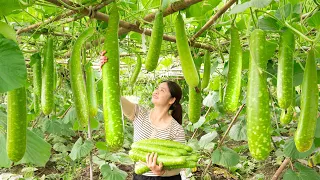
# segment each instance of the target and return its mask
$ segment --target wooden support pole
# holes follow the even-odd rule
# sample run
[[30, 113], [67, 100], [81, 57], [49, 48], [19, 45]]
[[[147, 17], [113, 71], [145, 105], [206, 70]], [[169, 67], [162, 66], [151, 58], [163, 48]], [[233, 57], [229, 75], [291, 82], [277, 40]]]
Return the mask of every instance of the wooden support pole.
[[[35, 29], [39, 28], [39, 27], [53, 22], [58, 21], [64, 18], [66, 18], [78, 13], [79, 12], [74, 10], [70, 10], [67, 12], [62, 14], [55, 17], [52, 17], [45, 20], [46, 21], [36, 23], [24, 28], [22, 28], [17, 31], [17, 35], [20, 35], [21, 33], [28, 32]], [[115, 0], [107, 0], [98, 5], [94, 7], [92, 11], [95, 11], [100, 10], [100, 9], [114, 1]], [[74, 18], [74, 20], [78, 19], [80, 18]], [[85, 16], [83, 15], [82, 15], [81, 18]], [[68, 2], [65, 3], [69, 4]]]
[[274, 175], [273, 174], [272, 180], [277, 180], [282, 172], [290, 161], [290, 158], [286, 158], [282, 163]]

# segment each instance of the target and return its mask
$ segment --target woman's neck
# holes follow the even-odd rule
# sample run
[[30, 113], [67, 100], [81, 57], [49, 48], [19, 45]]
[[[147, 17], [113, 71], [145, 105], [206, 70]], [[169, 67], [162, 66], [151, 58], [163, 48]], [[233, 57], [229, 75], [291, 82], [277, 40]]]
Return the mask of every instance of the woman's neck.
[[169, 114], [168, 112], [168, 108], [166, 107], [155, 106], [152, 111], [151, 113], [151, 117], [154, 122], [165, 122], [171, 119]]

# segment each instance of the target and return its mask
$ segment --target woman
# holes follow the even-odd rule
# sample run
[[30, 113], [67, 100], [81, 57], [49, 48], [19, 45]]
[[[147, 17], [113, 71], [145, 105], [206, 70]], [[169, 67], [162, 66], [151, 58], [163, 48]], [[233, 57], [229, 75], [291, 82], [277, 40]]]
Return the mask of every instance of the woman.
[[[173, 140], [181, 143], [185, 143], [185, 136], [183, 127], [181, 126], [182, 122], [182, 108], [179, 102], [182, 96], [182, 91], [180, 87], [177, 83], [170, 81], [164, 81], [155, 89], [152, 95], [152, 102], [154, 106], [150, 111], [137, 104], [133, 104], [125, 98], [121, 96], [121, 102], [123, 114], [130, 120], [133, 121], [134, 133], [134, 142], [144, 139], [155, 138]], [[142, 175], [134, 174], [133, 180], [157, 180], [161, 179], [176, 180], [181, 180], [180, 169], [168, 170], [164, 170], [162, 163], [156, 165], [157, 154], [151, 153], [146, 156], [146, 163], [151, 171]], [[102, 51], [100, 55], [101, 66], [108, 61], [107, 57], [105, 55], [106, 51]]]
[[[173, 140], [178, 142], [185, 143], [185, 137], [184, 130], [181, 125], [182, 121], [182, 108], [179, 102], [181, 98], [182, 94], [180, 86], [174, 82], [170, 81], [164, 81], [155, 89], [152, 95], [152, 102], [154, 106], [152, 110], [148, 110], [138, 105], [132, 103], [125, 98], [121, 96], [121, 102], [124, 115], [129, 119], [133, 121], [134, 131], [134, 140], [135, 142], [143, 139], [156, 138]], [[146, 163], [151, 171], [142, 175], [134, 174], [133, 180], [156, 180], [160, 179], [181, 180], [180, 169], [170, 170], [164, 170], [162, 163], [156, 165], [157, 154], [152, 153], [147, 155], [146, 159]]]

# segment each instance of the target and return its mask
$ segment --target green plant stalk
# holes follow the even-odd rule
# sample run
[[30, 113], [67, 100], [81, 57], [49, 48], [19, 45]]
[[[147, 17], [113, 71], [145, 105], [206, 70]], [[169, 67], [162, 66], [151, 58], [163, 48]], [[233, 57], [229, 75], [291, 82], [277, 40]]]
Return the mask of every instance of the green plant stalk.
[[293, 31], [301, 37], [306, 40], [313, 43], [314, 42], [316, 41], [309, 38], [298, 30], [293, 27], [287, 22], [285, 20], [285, 23], [286, 27], [287, 27]]

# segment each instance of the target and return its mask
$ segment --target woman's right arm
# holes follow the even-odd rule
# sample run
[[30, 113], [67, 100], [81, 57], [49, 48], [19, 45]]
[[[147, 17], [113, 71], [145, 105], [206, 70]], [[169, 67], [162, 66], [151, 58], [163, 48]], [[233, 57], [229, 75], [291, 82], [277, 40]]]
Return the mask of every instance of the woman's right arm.
[[121, 102], [123, 114], [130, 120], [132, 121], [134, 120], [136, 104], [135, 104], [131, 102], [127, 99], [125, 97], [121, 96]]

